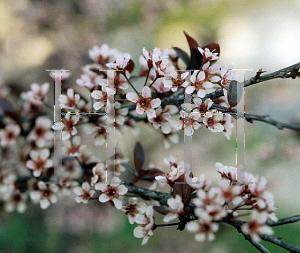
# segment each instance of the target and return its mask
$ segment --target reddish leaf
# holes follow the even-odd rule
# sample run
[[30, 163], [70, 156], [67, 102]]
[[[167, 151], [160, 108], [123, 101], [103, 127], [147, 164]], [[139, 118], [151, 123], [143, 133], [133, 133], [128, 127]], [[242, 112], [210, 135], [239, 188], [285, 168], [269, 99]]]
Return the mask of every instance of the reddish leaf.
[[184, 32], [185, 35], [187, 39], [189, 46], [191, 54], [191, 57], [190, 61], [191, 65], [187, 67], [189, 68], [187, 69], [193, 69], [195, 70], [200, 69], [200, 68], [202, 65], [203, 56], [202, 55], [199, 51], [198, 48], [199, 47], [198, 44], [195, 39], [194, 39], [186, 33]]
[[198, 49], [199, 46], [195, 39], [194, 39], [190, 36], [184, 31], [184, 33], [187, 39], [190, 49], [193, 48]]
[[177, 197], [175, 196], [177, 195], [181, 196], [182, 200], [183, 203], [185, 207], [188, 207], [191, 200], [192, 192], [191, 188], [185, 181], [184, 183], [184, 179], [180, 178], [180, 179], [176, 181], [173, 187], [173, 198]]
[[[218, 56], [220, 56], [220, 47], [218, 43], [210, 43], [205, 45], [201, 48], [204, 50], [204, 48], [208, 48], [212, 53], [218, 53]], [[210, 62], [214, 62], [217, 60], [214, 60]]]
[[167, 210], [162, 207], [158, 206], [153, 206], [153, 209], [159, 213], [165, 215], [169, 213], [170, 211]]
[[135, 180], [144, 180], [152, 182], [155, 181], [155, 176], [161, 175], [164, 173], [158, 169], [151, 169], [149, 170], [141, 170], [139, 171], [139, 175], [137, 179]]
[[267, 71], [263, 71], [261, 67], [257, 72], [255, 77], [253, 78], [258, 79], [262, 73], [266, 72]]
[[133, 73], [131, 72], [133, 71], [135, 66], [134, 62], [130, 59], [127, 66], [126, 66], [125, 70], [129, 71], [129, 73]]
[[141, 170], [145, 160], [145, 156], [144, 151], [140, 143], [138, 142], [137, 142], [134, 149], [134, 164], [135, 170], [139, 172]]
[[299, 75], [298, 70], [299, 72], [299, 67], [295, 67], [291, 69], [291, 75], [292, 79], [294, 79]]
[[7, 116], [11, 118], [16, 122], [20, 124], [21, 124], [21, 119], [20, 114], [14, 111], [12, 111], [4, 110], [5, 117], [6, 116]]

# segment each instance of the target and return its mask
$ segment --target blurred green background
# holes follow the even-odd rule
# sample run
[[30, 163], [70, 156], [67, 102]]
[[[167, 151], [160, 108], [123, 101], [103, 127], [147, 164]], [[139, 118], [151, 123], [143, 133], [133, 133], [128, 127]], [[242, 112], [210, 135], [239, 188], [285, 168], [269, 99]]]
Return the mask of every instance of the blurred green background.
[[[18, 96], [21, 91], [28, 89], [31, 83], [51, 81], [45, 69], [69, 69], [73, 73], [70, 82], [75, 87], [75, 81], [82, 74], [81, 67], [91, 62], [88, 57], [88, 48], [105, 43], [121, 51], [130, 53], [137, 65], [143, 46], [150, 51], [156, 46], [162, 49], [177, 46], [184, 49], [188, 48], [183, 32], [183, 29], [200, 43], [219, 42], [221, 49], [219, 64], [227, 66], [233, 61], [236, 69], [254, 69], [244, 74], [246, 78], [252, 77], [259, 68], [271, 72], [300, 61], [300, 0], [269, 1], [265, 0], [191, 0], [187, 1], [163, 0], [146, 1], [128, 0], [124, 1], [110, 0], [1, 0], [0, 5], [0, 74], [6, 84], [15, 88], [11, 92]], [[38, 206], [30, 205], [24, 215], [0, 213], [0, 252], [154, 252], [215, 252], [226, 253], [230, 252], [249, 253], [258, 251], [231, 227], [222, 226], [217, 234], [217, 239], [214, 243], [200, 244], [194, 241], [193, 235], [186, 231], [180, 232], [171, 227], [165, 228], [158, 228], [145, 246], [141, 246], [141, 240], [133, 236], [134, 225], [129, 224], [124, 214], [107, 205], [100, 205], [97, 200], [86, 205], [75, 203], [65, 200], [42, 212]], [[300, 214], [299, 184], [300, 174], [300, 139], [298, 134], [289, 130], [279, 130], [263, 123], [255, 122], [253, 124], [245, 123], [245, 135], [246, 143], [245, 160], [246, 170], [267, 178], [270, 191], [274, 193], [278, 218]], [[300, 122], [300, 92], [299, 79], [269, 81], [246, 88], [245, 96], [246, 112], [260, 114], [268, 114], [273, 118], [283, 122]], [[235, 133], [229, 142], [223, 136], [200, 129], [193, 137], [194, 174], [204, 173], [216, 183], [219, 177], [215, 170], [214, 164], [219, 161], [226, 165], [235, 165]], [[140, 137], [132, 138], [125, 143], [120, 139], [119, 143], [127, 156], [131, 159], [134, 143], [140, 140], [146, 151], [147, 161], [154, 164], [159, 168], [164, 169], [163, 158], [173, 155], [183, 160], [183, 135], [180, 143], [165, 152], [160, 138], [152, 128], [139, 124], [142, 130]], [[286, 242], [300, 246], [300, 223], [274, 228], [276, 235], [281, 235]], [[272, 252], [283, 252], [281, 248], [262, 242]]]

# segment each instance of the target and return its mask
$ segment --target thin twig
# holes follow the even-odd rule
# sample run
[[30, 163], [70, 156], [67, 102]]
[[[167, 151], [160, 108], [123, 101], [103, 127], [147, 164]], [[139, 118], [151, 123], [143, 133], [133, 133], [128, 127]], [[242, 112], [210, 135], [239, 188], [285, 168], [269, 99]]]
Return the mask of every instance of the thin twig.
[[300, 215], [296, 215], [296, 216], [289, 217], [281, 219], [277, 221], [269, 221], [268, 220], [267, 225], [272, 226], [278, 226], [290, 223], [294, 223], [295, 222], [300, 221]]
[[227, 222], [227, 224], [234, 226], [238, 231], [238, 232], [242, 234], [246, 240], [247, 240], [256, 248], [261, 252], [266, 253], [270, 253], [270, 251], [264, 247], [264, 246], [259, 243], [256, 242], [252, 240], [251, 236], [248, 235], [242, 232], [241, 227], [242, 224], [245, 223], [245, 222], [237, 220], [234, 220], [234, 223]]
[[148, 71], [144, 85], [145, 87], [147, 84], [147, 83], [149, 76], [151, 68], [149, 68]]
[[140, 94], [138, 92], [130, 81], [126, 75], [127, 74], [123, 74], [123, 75], [127, 81], [134, 90], [136, 93], [136, 94]]
[[230, 112], [229, 108], [215, 104], [213, 104], [211, 108], [216, 109], [222, 112], [232, 114], [232, 116], [240, 118], [245, 118], [245, 120], [251, 123], [255, 120], [255, 121], [259, 121], [267, 123], [275, 126], [279, 129], [281, 130], [281, 129], [285, 128], [297, 131], [300, 131], [300, 124], [288, 124], [279, 122], [272, 119], [267, 115], [259, 115], [244, 113], [239, 112], [236, 110], [231, 110]]
[[152, 86], [159, 77], [156, 77], [153, 81], [149, 86], [150, 89]]
[[173, 195], [169, 193], [165, 193], [151, 190], [142, 188], [140, 187], [130, 185], [125, 183], [124, 185], [125, 185], [128, 190], [128, 193], [136, 194], [140, 196], [140, 197], [149, 198], [159, 201], [161, 204], [166, 205], [167, 205], [167, 199], [171, 198], [172, 196]]
[[293, 68], [299, 68], [300, 66], [300, 62], [299, 62], [295, 64], [277, 71], [267, 74], [257, 77], [253, 77], [244, 82], [244, 87], [247, 87], [251, 85], [269, 80], [279, 78], [287, 78], [291, 77], [290, 72], [291, 72]]
[[282, 237], [276, 237], [268, 235], [263, 234], [263, 235], [259, 236], [265, 241], [267, 241], [279, 246], [293, 253], [299, 253], [300, 251], [300, 247], [295, 246], [285, 242], [280, 239]]

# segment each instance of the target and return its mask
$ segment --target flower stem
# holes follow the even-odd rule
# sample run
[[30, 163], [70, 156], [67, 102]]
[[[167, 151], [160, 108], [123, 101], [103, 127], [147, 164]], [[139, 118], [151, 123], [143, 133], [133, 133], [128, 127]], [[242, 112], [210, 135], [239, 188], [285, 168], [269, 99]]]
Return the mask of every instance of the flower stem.
[[127, 81], [134, 90], [136, 93], [136, 94], [140, 94], [138, 92], [132, 84], [126, 75], [127, 74], [123, 74], [123, 75]]
[[155, 227], [160, 227], [171, 226], [178, 225], [181, 223], [179, 222], [175, 223], [165, 224], [155, 224]]
[[151, 68], [152, 67], [150, 67], [147, 74], [144, 86], [148, 85], [147, 84], [147, 83], [149, 76]]
[[159, 77], [156, 77], [153, 81], [149, 86], [150, 89], [151, 87], [154, 83]]

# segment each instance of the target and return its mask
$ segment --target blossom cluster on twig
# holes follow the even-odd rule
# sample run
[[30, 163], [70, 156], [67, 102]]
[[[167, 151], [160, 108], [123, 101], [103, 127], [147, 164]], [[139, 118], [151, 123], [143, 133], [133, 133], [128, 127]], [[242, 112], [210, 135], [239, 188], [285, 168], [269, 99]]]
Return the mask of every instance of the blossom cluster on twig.
[[[135, 237], [143, 239], [142, 244], [146, 244], [157, 228], [172, 225], [177, 225], [179, 230], [186, 229], [195, 234], [195, 239], [200, 242], [213, 241], [221, 222], [233, 225], [255, 246], [259, 248], [260, 239], [268, 238], [274, 232], [268, 224], [275, 224], [278, 220], [274, 212], [275, 210], [273, 194], [266, 190], [266, 179], [246, 172], [244, 181], [237, 180], [237, 173], [241, 168], [226, 166], [219, 162], [215, 165], [222, 178], [217, 186], [212, 187], [210, 182], [203, 173], [198, 177], [194, 177], [193, 172], [186, 163], [176, 161], [173, 157], [165, 159], [167, 173], [155, 168], [143, 169], [145, 154], [140, 143], [136, 144], [134, 152], [134, 169], [128, 165], [129, 161], [117, 147], [113, 156], [108, 158], [106, 162], [96, 159], [77, 129], [82, 126], [87, 134], [92, 136], [94, 145], [103, 147], [111, 133], [106, 124], [113, 124], [115, 131], [124, 131], [128, 129], [139, 135], [136, 121], [142, 121], [153, 126], [164, 139], [164, 147], [169, 148], [172, 143], [178, 143], [181, 130], [188, 137], [203, 126], [214, 133], [223, 133], [229, 140], [234, 126], [234, 117], [240, 117], [235, 107], [239, 99], [235, 89], [237, 85], [237, 74], [233, 69], [233, 64], [223, 68], [216, 62], [219, 57], [220, 49], [218, 44], [213, 43], [200, 47], [194, 39], [185, 33], [191, 52], [190, 56], [180, 48], [174, 47], [174, 51], [155, 48], [151, 51], [144, 49], [139, 59], [140, 69], [137, 75], [133, 75], [135, 64], [130, 55], [111, 48], [105, 44], [100, 47], [94, 46], [88, 53], [93, 62], [83, 67], [83, 73], [75, 82], [88, 91], [89, 99], [78, 93], [72, 88], [68, 88], [59, 98], [62, 114], [60, 127], [55, 126], [47, 109], [49, 84], [31, 84], [30, 90], [21, 94], [22, 108], [18, 108], [7, 98], [9, 90], [0, 85], [0, 111], [3, 116], [0, 120], [0, 144], [1, 150], [0, 177], [0, 200], [7, 212], [26, 212], [28, 200], [45, 209], [63, 197], [72, 195], [77, 203], [86, 204], [96, 198], [102, 203], [109, 202], [127, 215], [130, 223], [138, 225], [133, 232]], [[54, 170], [54, 133], [57, 129], [61, 131], [62, 149], [62, 165]], [[299, 64], [278, 73], [272, 77], [298, 77]], [[155, 224], [154, 212], [164, 215], [163, 221], [167, 224]], [[113, 86], [109, 85], [107, 69], [114, 70]], [[128, 172], [132, 179], [129, 183], [121, 181], [123, 174]], [[261, 70], [247, 86], [263, 78]], [[151, 182], [147, 189], [138, 187], [137, 182]], [[178, 66], [179, 58], [186, 64], [186, 70], [180, 70]], [[160, 191], [164, 185], [169, 185], [171, 194]], [[143, 88], [137, 87], [135, 80], [144, 80]], [[249, 216], [247, 221], [239, 223], [238, 217]], [[184, 103], [184, 95], [191, 97], [191, 103]], [[69, 73], [63, 76], [63, 83], [68, 79]], [[269, 81], [272, 74], [264, 78]], [[86, 116], [90, 111], [97, 112]], [[125, 196], [130, 197], [126, 204]], [[168, 223], [176, 219], [177, 223]], [[265, 121], [271, 124], [277, 123]]]

